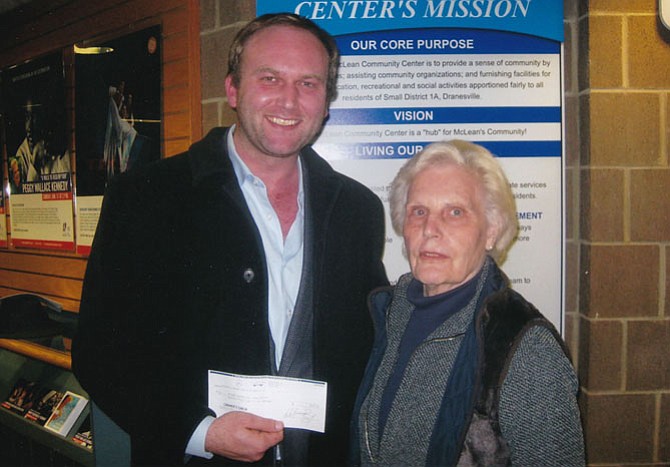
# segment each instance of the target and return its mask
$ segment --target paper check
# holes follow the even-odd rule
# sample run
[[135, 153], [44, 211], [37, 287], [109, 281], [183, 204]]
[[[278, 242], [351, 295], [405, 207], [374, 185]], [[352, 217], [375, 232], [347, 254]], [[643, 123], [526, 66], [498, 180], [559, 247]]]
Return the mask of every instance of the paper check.
[[327, 392], [327, 382], [274, 376], [247, 376], [209, 370], [208, 381], [208, 405], [219, 416], [232, 411], [248, 412], [260, 416], [282, 421], [286, 428], [300, 428], [324, 433]]

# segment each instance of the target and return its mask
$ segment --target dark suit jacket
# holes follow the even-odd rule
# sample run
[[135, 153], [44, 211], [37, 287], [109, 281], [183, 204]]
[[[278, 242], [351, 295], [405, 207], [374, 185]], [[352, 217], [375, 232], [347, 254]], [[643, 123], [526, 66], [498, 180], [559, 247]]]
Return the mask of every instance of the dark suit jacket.
[[[207, 407], [207, 369], [254, 375], [271, 375], [270, 336], [267, 320], [267, 276], [261, 240], [236, 179], [226, 151], [226, 129], [216, 128], [185, 153], [118, 176], [109, 183], [85, 277], [78, 332], [72, 348], [73, 371], [94, 401], [118, 424], [130, 434], [134, 461], [166, 465], [181, 462], [190, 434], [205, 415], [212, 413]], [[306, 171], [306, 195], [312, 231], [311, 281], [313, 297], [313, 378], [329, 382], [326, 433], [311, 435], [309, 452], [312, 465], [342, 464], [346, 458], [349, 420], [355, 396], [371, 346], [372, 329], [365, 298], [374, 287], [387, 283], [382, 261], [384, 238], [383, 206], [377, 197], [361, 184], [336, 172], [308, 147], [300, 154]]]

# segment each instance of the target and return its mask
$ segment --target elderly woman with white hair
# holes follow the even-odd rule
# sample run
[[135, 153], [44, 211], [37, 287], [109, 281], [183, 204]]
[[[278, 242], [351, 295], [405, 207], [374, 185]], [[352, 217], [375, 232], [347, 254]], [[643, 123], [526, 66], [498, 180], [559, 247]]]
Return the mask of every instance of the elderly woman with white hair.
[[369, 299], [375, 328], [375, 343], [359, 392], [353, 418], [351, 462], [355, 465], [480, 465], [565, 466], [584, 465], [584, 445], [577, 399], [578, 383], [561, 337], [535, 307], [510, 287], [509, 281], [497, 265], [514, 240], [518, 227], [514, 198], [507, 179], [495, 157], [483, 147], [463, 140], [431, 144], [402, 167], [391, 186], [391, 215], [394, 229], [402, 235], [411, 273], [402, 276], [395, 286], [374, 291]]

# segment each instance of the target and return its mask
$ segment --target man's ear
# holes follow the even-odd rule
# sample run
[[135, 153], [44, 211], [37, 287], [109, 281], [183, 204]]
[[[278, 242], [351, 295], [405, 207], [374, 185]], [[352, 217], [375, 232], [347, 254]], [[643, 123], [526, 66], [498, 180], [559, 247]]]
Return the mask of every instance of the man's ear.
[[234, 81], [232, 75], [227, 75], [224, 82], [227, 99], [230, 107], [234, 109], [237, 107], [237, 99], [238, 91], [233, 81]]

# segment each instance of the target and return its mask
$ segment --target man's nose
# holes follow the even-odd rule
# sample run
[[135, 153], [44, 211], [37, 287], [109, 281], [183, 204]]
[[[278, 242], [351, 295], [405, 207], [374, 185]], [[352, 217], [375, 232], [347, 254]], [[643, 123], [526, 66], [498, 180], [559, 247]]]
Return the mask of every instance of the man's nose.
[[295, 107], [299, 98], [299, 92], [297, 84], [288, 84], [288, 83], [281, 87], [280, 92], [280, 100], [282, 104], [286, 107], [290, 108]]

